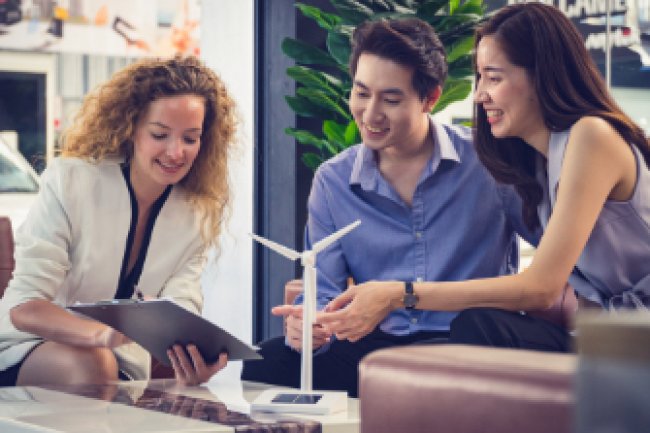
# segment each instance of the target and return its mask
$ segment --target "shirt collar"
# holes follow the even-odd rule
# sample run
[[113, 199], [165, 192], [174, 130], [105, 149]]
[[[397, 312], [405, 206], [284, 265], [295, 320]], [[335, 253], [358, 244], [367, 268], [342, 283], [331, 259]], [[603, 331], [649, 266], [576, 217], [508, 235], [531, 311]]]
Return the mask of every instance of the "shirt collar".
[[441, 123], [436, 121], [430, 115], [431, 130], [436, 144], [433, 155], [438, 154], [441, 160], [450, 160], [456, 162], [461, 162], [461, 160], [456, 147], [449, 135], [445, 126]]
[[[430, 132], [433, 136], [434, 142], [434, 150], [427, 168], [422, 178], [426, 178], [434, 173], [442, 160], [448, 160], [456, 162], [460, 162], [460, 156], [444, 125], [436, 121], [430, 115]], [[364, 190], [370, 190], [375, 188], [377, 184], [377, 177], [380, 176], [373, 150], [372, 150], [362, 143], [358, 146], [349, 182], [350, 185], [359, 184]]]

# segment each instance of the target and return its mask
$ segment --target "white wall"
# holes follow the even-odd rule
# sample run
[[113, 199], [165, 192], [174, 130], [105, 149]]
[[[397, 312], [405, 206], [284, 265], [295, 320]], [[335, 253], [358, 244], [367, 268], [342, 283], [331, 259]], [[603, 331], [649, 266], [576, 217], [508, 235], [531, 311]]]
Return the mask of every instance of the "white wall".
[[625, 113], [632, 118], [632, 120], [645, 130], [646, 135], [650, 137], [650, 89], [630, 88], [613, 88], [612, 92], [615, 99]]
[[218, 258], [211, 257], [202, 279], [205, 297], [204, 316], [249, 343], [252, 337], [252, 242], [248, 235], [253, 226], [253, 166], [254, 48], [254, 17], [253, 0], [224, 1], [202, 1], [201, 24], [201, 56], [208, 66], [214, 69], [225, 82], [232, 96], [237, 103], [241, 119], [239, 130], [239, 151], [232, 159], [229, 168], [233, 192], [233, 213], [221, 239], [221, 254]]
[[443, 111], [435, 114], [435, 119], [442, 123], [451, 124], [453, 119], [456, 118], [470, 119], [471, 120], [473, 112], [473, 90], [465, 100], [455, 102], [446, 107]]

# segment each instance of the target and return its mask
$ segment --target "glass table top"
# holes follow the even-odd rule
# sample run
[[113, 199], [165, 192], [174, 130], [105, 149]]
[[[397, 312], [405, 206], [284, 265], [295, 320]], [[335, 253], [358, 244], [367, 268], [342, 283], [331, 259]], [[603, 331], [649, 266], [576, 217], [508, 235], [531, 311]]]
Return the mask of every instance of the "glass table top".
[[356, 399], [350, 399], [353, 411], [324, 417], [250, 412], [250, 405], [246, 403], [269, 386], [239, 381], [239, 389], [224, 385], [181, 388], [172, 380], [153, 380], [100, 385], [53, 386], [0, 388], [0, 431], [33, 432], [104, 432], [108, 433], [145, 432], [174, 432], [178, 431], [201, 432], [214, 431], [235, 432], [328, 432], [323, 426], [328, 425], [338, 431], [358, 431], [357, 404]]

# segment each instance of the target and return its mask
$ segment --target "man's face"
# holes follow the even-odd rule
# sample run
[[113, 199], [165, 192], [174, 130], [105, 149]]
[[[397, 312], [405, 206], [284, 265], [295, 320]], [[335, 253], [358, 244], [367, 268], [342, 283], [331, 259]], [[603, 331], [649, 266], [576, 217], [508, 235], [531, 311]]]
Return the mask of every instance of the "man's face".
[[421, 99], [412, 85], [413, 69], [370, 53], [362, 53], [358, 60], [350, 101], [350, 109], [360, 131], [364, 144], [373, 150], [398, 154], [419, 149], [427, 135], [429, 126], [428, 114], [437, 100], [437, 95]]

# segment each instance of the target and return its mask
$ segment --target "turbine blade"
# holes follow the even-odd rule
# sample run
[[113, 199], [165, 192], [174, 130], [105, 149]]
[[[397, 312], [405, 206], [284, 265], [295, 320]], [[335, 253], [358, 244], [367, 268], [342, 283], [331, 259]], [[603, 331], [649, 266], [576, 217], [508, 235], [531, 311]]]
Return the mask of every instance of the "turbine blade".
[[361, 224], [361, 220], [357, 220], [336, 232], [324, 238], [317, 242], [313, 246], [312, 251], [316, 254], [324, 249], [332, 243], [342, 237]]
[[295, 260], [301, 257], [301, 254], [293, 250], [282, 245], [259, 236], [251, 233], [249, 234], [253, 239], [269, 248], [274, 251], [287, 258], [291, 260]]

